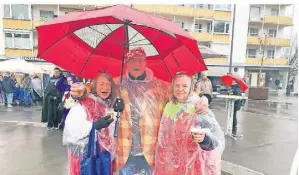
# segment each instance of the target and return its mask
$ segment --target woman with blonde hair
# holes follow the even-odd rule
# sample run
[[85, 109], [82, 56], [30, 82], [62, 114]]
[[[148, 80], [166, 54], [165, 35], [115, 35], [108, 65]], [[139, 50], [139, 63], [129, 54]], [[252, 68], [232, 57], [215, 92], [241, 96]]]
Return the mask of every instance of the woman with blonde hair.
[[224, 135], [211, 110], [209, 110], [208, 114], [197, 114], [195, 111], [195, 103], [200, 97], [194, 93], [194, 83], [192, 78], [183, 73], [179, 73], [172, 79], [170, 100], [164, 109], [161, 121], [155, 158], [155, 162], [154, 175], [162, 175], [166, 174], [173, 175], [220, 175], [221, 173], [220, 165], [221, 161], [221, 155], [224, 148]]

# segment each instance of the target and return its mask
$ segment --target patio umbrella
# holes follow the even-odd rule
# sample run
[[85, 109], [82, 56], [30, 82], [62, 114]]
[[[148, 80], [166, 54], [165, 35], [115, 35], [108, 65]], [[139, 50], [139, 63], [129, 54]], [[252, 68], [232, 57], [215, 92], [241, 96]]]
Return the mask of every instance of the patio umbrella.
[[197, 41], [192, 38], [189, 34], [176, 24], [171, 21], [157, 17], [145, 12], [134, 9], [124, 5], [117, 5], [110, 7], [89, 11], [76, 12], [58, 17], [42, 25], [37, 28], [38, 36], [38, 57], [53, 63], [73, 73], [79, 77], [89, 78], [93, 78], [100, 72], [106, 72], [114, 77], [119, 76], [124, 74], [124, 59], [129, 50], [136, 47], [143, 47], [147, 56], [147, 66], [155, 72], [155, 76], [163, 80], [170, 81], [175, 74], [179, 71], [185, 71], [189, 76], [207, 69], [197, 45]]
[[240, 88], [242, 92], [245, 92], [247, 90], [248, 86], [242, 79], [238, 77], [231, 74], [227, 75], [225, 75], [221, 77], [220, 78], [223, 84], [225, 84], [227, 86], [232, 86], [233, 82], [234, 81], [240, 85]]

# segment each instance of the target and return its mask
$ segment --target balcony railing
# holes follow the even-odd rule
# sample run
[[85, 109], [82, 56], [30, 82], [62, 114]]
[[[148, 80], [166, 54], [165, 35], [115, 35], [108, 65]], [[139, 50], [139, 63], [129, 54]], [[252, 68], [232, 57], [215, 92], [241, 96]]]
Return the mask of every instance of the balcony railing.
[[31, 28], [31, 21], [29, 20], [25, 20], [13, 19], [3, 18], [3, 28], [6, 29], [13, 29], [26, 30], [30, 30]]
[[[282, 38], [268, 38], [268, 42], [265, 44], [268, 46], [275, 46], [286, 47], [290, 46], [290, 39]], [[247, 44], [252, 45], [260, 45], [260, 43], [261, 39], [262, 39], [262, 42], [264, 42], [265, 38], [259, 38], [258, 36], [248, 36]]]
[[291, 17], [283, 16], [265, 16], [264, 18], [264, 22], [267, 24], [275, 24], [284, 25], [288, 26], [293, 25], [293, 19]]
[[[288, 65], [288, 59], [282, 58], [264, 58], [263, 64], [266, 65]], [[261, 60], [262, 62], [261, 58], [246, 58], [245, 62], [246, 64], [257, 65], [261, 65]]]
[[27, 50], [28, 49], [16, 49], [6, 48], [5, 51], [5, 55], [8, 56], [32, 56], [32, 51], [31, 49]]
[[194, 8], [186, 6], [165, 5], [164, 5], [133, 5], [133, 7], [139, 10], [145, 11], [151, 13], [163, 14], [172, 15], [183, 16], [200, 18], [204, 18], [220, 20], [225, 20], [230, 21], [231, 19], [231, 11], [216, 11], [212, 9], [208, 9]]
[[229, 41], [229, 35], [225, 34], [218, 34], [206, 33], [190, 32], [190, 35], [196, 39], [197, 41], [202, 42], [221, 42], [228, 43]]
[[205, 64], [212, 64], [215, 63], [213, 64], [218, 63], [228, 63], [228, 58], [207, 58], [205, 59], [204, 60]]

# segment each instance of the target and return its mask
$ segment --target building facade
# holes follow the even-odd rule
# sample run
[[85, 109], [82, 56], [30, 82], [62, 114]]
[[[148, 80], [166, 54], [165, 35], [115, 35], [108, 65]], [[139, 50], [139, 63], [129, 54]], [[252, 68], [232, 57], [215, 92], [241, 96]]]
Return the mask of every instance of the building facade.
[[[250, 85], [256, 86], [257, 82], [257, 73], [261, 61], [261, 57], [264, 57], [264, 69], [263, 73], [264, 81], [264, 85], [273, 88], [273, 82], [279, 77], [285, 86], [285, 80], [287, 76], [286, 71], [288, 67], [288, 55], [290, 44], [290, 36], [286, 36], [284, 32], [285, 28], [292, 27], [293, 23], [292, 12], [287, 15], [287, 12], [292, 11], [292, 5], [258, 5], [242, 4], [238, 5], [228, 4], [195, 4], [163, 5], [141, 5], [133, 4], [131, 7], [168, 19], [175, 22], [188, 32], [197, 40], [199, 45], [205, 46], [224, 56], [217, 58], [211, 58], [205, 59], [213, 84], [216, 85], [220, 83], [219, 76], [226, 74], [229, 70], [229, 65], [230, 55], [232, 55], [232, 66], [238, 68], [238, 74], [242, 77], [246, 76]], [[0, 23], [0, 55], [5, 56], [1, 59], [6, 59], [12, 57], [21, 57], [28, 60], [34, 61], [48, 69], [52, 69], [55, 66], [36, 58], [37, 50], [37, 34], [35, 28], [47, 21], [70, 12], [96, 8], [98, 6], [90, 5], [60, 5], [56, 4], [48, 5], [24, 4], [6, 4], [1, 6], [0, 11], [0, 16], [2, 19]], [[269, 41], [261, 48], [260, 43], [265, 38]]]

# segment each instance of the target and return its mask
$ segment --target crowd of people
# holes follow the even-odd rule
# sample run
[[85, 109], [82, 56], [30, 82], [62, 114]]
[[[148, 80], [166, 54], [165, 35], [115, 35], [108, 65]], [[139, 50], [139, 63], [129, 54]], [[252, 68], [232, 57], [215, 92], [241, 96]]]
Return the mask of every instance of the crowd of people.
[[30, 107], [36, 104], [41, 103], [43, 98], [42, 83], [41, 79], [36, 75], [34, 74], [24, 74], [21, 76], [19, 76], [19, 82], [16, 77], [18, 77], [13, 73], [7, 72], [2, 75], [1, 73], [0, 76], [0, 105], [4, 106], [5, 104], [9, 108], [13, 107], [15, 105], [21, 105], [26, 107]]

